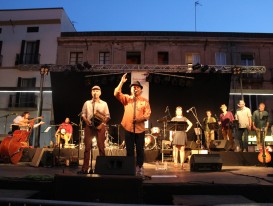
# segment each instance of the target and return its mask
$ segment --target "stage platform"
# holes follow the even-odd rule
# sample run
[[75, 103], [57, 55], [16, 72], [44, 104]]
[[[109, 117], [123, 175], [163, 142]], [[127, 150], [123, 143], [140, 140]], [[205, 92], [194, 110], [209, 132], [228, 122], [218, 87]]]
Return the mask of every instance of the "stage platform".
[[[45, 149], [38, 166], [32, 166], [34, 155], [39, 150], [35, 149], [25, 149], [22, 160], [16, 165], [1, 161], [0, 166], [0, 203], [15, 202], [23, 202], [27, 205], [32, 205], [36, 202], [44, 202], [44, 205], [57, 205], [66, 205], [70, 204], [77, 205], [98, 205], [102, 203], [156, 205], [211, 205], [228, 204], [232, 205], [237, 204], [273, 203], [272, 193], [273, 189], [273, 175], [272, 162], [265, 164], [260, 163], [257, 158], [258, 152], [215, 152], [208, 154], [193, 155], [195, 162], [190, 161], [191, 156], [188, 150], [189, 158], [185, 164], [186, 166], [185, 170], [174, 167], [173, 163], [169, 160], [164, 163], [161, 162], [161, 154], [160, 150], [146, 150], [144, 168], [145, 174], [144, 179], [133, 175], [114, 175], [96, 174], [78, 175], [77, 173], [81, 168], [82, 163], [83, 151], [76, 148], [62, 149]], [[122, 157], [126, 158], [124, 149], [112, 149], [106, 152], [109, 158]], [[112, 170], [126, 169], [129, 164], [125, 163], [116, 168], [112, 166], [108, 168], [103, 168], [108, 172]], [[67, 164], [65, 160], [79, 155], [78, 164]], [[91, 168], [95, 169], [97, 153], [95, 149]], [[222, 163], [221, 168], [215, 168], [214, 165], [218, 163], [219, 158]], [[192, 171], [191, 163], [194, 163], [199, 166]], [[65, 159], [57, 163], [63, 163], [57, 165], [55, 158]], [[206, 163], [205, 167], [202, 163]]]

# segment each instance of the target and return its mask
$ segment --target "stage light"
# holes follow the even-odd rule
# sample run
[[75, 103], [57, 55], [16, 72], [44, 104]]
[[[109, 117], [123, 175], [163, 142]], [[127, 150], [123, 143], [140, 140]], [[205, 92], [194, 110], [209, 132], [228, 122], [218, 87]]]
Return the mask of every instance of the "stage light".
[[233, 67], [232, 70], [232, 74], [236, 75], [240, 75], [242, 73], [242, 69], [239, 67]]
[[209, 73], [213, 73], [217, 72], [216, 68], [215, 67], [211, 67]]
[[91, 69], [91, 65], [87, 62], [89, 61], [85, 61], [83, 64], [83, 66], [87, 69]]
[[83, 65], [79, 64], [77, 64], [77, 68], [79, 71], [83, 71], [84, 69]]
[[153, 75], [149, 74], [148, 75], [146, 78], [146, 82], [152, 82], [153, 77], [151, 76]]
[[203, 72], [203, 73], [207, 71], [209, 68], [209, 66], [207, 65], [205, 65], [201, 67], [201, 72]]
[[192, 66], [192, 68], [193, 70], [197, 70], [201, 68], [201, 64], [199, 63], [198, 63]]
[[159, 82], [160, 84], [161, 80], [160, 76], [155, 76], [154, 78], [154, 82], [158, 84]]

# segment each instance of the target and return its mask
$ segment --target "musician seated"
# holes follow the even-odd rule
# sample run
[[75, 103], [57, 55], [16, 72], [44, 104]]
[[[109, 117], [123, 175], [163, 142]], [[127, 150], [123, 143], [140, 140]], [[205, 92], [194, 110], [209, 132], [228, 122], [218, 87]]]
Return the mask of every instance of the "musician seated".
[[61, 147], [65, 146], [63, 145], [68, 145], [70, 140], [72, 139], [73, 128], [71, 124], [70, 123], [70, 119], [67, 117], [63, 123], [61, 123], [55, 134], [56, 140], [56, 146]]

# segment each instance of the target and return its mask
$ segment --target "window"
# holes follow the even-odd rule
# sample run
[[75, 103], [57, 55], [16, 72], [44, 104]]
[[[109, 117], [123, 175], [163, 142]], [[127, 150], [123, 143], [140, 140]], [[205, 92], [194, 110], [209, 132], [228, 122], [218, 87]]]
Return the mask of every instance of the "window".
[[99, 55], [99, 64], [110, 64], [110, 53], [108, 52], [100, 52]]
[[216, 52], [215, 55], [215, 64], [218, 65], [227, 65], [226, 60], [226, 53], [224, 52]]
[[0, 66], [2, 66], [2, 59], [3, 57], [1, 51], [2, 53], [2, 41], [0, 41]]
[[[15, 103], [11, 102], [13, 103], [10, 105], [15, 105], [15, 107], [35, 107], [37, 106], [35, 94], [34, 93], [26, 92], [19, 92], [21, 93], [16, 93]], [[18, 88], [35, 88], [36, 80], [36, 78], [23, 78], [19, 77], [18, 79], [18, 83], [17, 84]]]
[[253, 66], [254, 64], [254, 55], [252, 54], [241, 54], [241, 65], [248, 66]]
[[39, 32], [39, 27], [27, 27], [27, 32], [30, 33], [35, 32]]
[[198, 63], [200, 64], [201, 63], [200, 60], [200, 54], [196, 53], [192, 53], [190, 54], [186, 54], [186, 64], [190, 64], [194, 65]]
[[69, 64], [71, 65], [82, 64], [83, 62], [83, 52], [72, 52], [70, 53], [70, 57]]
[[161, 65], [168, 65], [169, 63], [169, 56], [168, 52], [158, 52], [158, 64]]
[[27, 41], [23, 40], [21, 46], [21, 50], [20, 54], [17, 54], [16, 59], [15, 65], [22, 64], [39, 64], [39, 59], [40, 57], [39, 52], [39, 48], [40, 42], [39, 40], [35, 41]]
[[141, 53], [139, 52], [127, 52], [126, 60], [126, 64], [141, 64]]

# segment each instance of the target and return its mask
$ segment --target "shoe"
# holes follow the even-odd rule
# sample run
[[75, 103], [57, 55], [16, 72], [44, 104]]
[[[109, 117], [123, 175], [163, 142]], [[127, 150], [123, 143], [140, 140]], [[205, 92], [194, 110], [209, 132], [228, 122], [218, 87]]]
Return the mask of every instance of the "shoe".
[[176, 163], [174, 163], [174, 168], [177, 168], [178, 166], [178, 164]]
[[247, 152], [246, 148], [245, 150], [244, 148], [243, 152]]
[[184, 170], [185, 170], [185, 168], [184, 164], [181, 164], [181, 169]]
[[142, 176], [143, 178], [144, 174], [144, 170], [143, 167], [141, 167], [137, 166], [136, 169], [136, 175], [138, 176]]
[[88, 171], [86, 170], [81, 170], [76, 173], [78, 174], [88, 174]]

